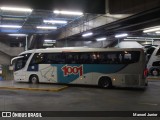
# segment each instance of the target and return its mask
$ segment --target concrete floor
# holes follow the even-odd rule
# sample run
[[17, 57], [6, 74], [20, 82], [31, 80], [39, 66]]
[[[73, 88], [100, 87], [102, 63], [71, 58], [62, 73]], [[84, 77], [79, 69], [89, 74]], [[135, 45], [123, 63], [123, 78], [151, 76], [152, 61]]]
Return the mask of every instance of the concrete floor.
[[[153, 80], [149, 82], [149, 86], [145, 90], [139, 89], [113, 88], [115, 89], [101, 89], [97, 87], [85, 86], [74, 86], [72, 85], [67, 88], [63, 90], [58, 92], [40, 91], [13, 90], [0, 90], [0, 111], [160, 111], [160, 81], [154, 80], [153, 82]], [[69, 117], [57, 117], [59, 118], [53, 117], [55, 118], [28, 118], [29, 120], [35, 119], [46, 120], [83, 120], [81, 119], [88, 120], [124, 120], [159, 120], [159, 118], [153, 118], [155, 117], [149, 118], [143, 117], [139, 118], [135, 117], [129, 118], [105, 117], [107, 118], [87, 117], [88, 118], [82, 117], [77, 118]], [[21, 120], [22, 118], [0, 118], [0, 120]], [[27, 118], [24, 118], [26, 120]]]

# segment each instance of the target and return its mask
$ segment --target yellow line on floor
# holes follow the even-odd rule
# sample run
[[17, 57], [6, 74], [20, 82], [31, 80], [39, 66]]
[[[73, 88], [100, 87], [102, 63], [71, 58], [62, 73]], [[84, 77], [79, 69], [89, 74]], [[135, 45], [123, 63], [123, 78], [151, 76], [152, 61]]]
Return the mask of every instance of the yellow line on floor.
[[148, 105], [157, 106], [159, 104], [147, 103], [140, 103], [138, 104]]
[[147, 78], [147, 80], [160, 80], [160, 78]]
[[0, 87], [0, 89], [5, 89], [18, 90], [25, 90], [38, 91], [48, 91], [57, 92], [62, 90], [68, 88], [68, 86], [62, 86], [64, 87], [54, 88], [25, 88], [11, 87]]

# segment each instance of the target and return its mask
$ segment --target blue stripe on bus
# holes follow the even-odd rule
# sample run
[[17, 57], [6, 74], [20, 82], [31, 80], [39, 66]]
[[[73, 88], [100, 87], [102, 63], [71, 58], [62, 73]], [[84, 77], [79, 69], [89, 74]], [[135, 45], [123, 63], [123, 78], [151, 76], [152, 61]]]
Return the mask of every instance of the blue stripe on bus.
[[[92, 73], [94, 72], [99, 73], [106, 74], [115, 73], [119, 71], [128, 65], [124, 64], [83, 64], [83, 74]], [[82, 65], [80, 64], [52, 64], [52, 66], [57, 67], [57, 74], [58, 82], [61, 83], [69, 83], [75, 80], [81, 76], [78, 74], [70, 74], [65, 76], [63, 71], [62, 70], [63, 67], [66, 66], [75, 67], [75, 66], [79, 67]]]

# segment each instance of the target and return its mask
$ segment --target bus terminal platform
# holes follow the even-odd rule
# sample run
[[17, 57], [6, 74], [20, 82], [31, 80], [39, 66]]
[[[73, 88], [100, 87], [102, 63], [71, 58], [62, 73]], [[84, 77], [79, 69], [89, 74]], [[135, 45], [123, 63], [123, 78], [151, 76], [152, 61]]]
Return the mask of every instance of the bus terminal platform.
[[41, 91], [48, 91], [57, 92], [62, 90], [68, 87], [69, 86], [64, 85], [50, 84], [52, 83], [48, 84], [45, 83], [41, 84], [33, 84], [22, 82], [16, 82], [13, 80], [1, 80], [0, 83], [0, 89], [4, 89], [19, 90], [26, 90]]

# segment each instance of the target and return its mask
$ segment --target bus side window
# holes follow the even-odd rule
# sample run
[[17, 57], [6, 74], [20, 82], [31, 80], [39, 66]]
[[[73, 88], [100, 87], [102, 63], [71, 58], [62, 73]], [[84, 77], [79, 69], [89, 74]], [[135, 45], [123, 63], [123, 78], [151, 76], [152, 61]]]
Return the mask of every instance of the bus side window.
[[113, 64], [117, 63], [117, 58], [116, 53], [112, 52], [114, 53], [109, 53], [108, 56], [109, 63]]
[[102, 52], [100, 53], [99, 54], [99, 63], [101, 64], [105, 64], [106, 63], [105, 58], [105, 54], [106, 53]]
[[107, 64], [117, 64], [118, 63], [118, 59], [117, 54], [116, 52], [108, 52], [110, 53], [106, 52], [100, 52], [102, 53], [98, 53], [98, 57], [97, 61], [98, 63]]
[[156, 56], [160, 55], [160, 48], [159, 48], [156, 54]]
[[124, 57], [124, 59], [129, 60], [131, 60], [131, 54], [125, 54]]
[[81, 53], [79, 56], [80, 64], [88, 64], [92, 63], [91, 58], [91, 54], [87, 52], [85, 53]]
[[92, 60], [90, 62], [94, 64], [98, 64], [99, 62], [99, 53], [98, 52], [94, 52], [90, 54], [90, 58], [88, 58]]
[[122, 63], [123, 59], [123, 56], [120, 52], [119, 57], [119, 61], [117, 62]]
[[122, 56], [122, 62], [120, 63], [127, 64], [134, 63], [139, 61], [140, 56], [140, 52], [138, 51], [133, 51], [135, 52], [131, 51], [129, 52], [125, 52]]
[[72, 64], [73, 58], [73, 57], [72, 53], [67, 53], [65, 54], [66, 56], [66, 64]]
[[152, 66], [160, 66], [160, 61], [156, 61], [152, 63]]
[[51, 64], [65, 64], [66, 60], [66, 55], [63, 53], [51, 53], [54, 54], [53, 60], [54, 59], [53, 61], [55, 61]]
[[45, 59], [44, 54], [38, 54], [36, 59], [36, 63], [39, 64], [44, 64], [45, 63]]
[[42, 53], [44, 54], [39, 54], [41, 55], [37, 54], [35, 55], [32, 60], [32, 65], [33, 63], [40, 64], [65, 64], [65, 57], [63, 53]]
[[34, 54], [34, 55], [30, 63], [30, 65], [36, 64], [40, 64], [44, 63], [44, 54], [38, 53]]
[[124, 59], [124, 63], [128, 63], [126, 64], [132, 63], [134, 59], [133, 60], [132, 54], [134, 53], [131, 54], [130, 52], [126, 52], [125, 50]]
[[79, 53], [72, 53], [72, 58], [73, 56], [72, 63], [73, 64], [78, 64], [79, 62]]
[[56, 53], [46, 53], [45, 58], [46, 65], [47, 64], [56, 64], [57, 62], [58, 57]]
[[146, 54], [148, 54], [152, 55], [153, 51], [154, 53], [155, 48], [153, 47], [151, 47], [146, 50]]

